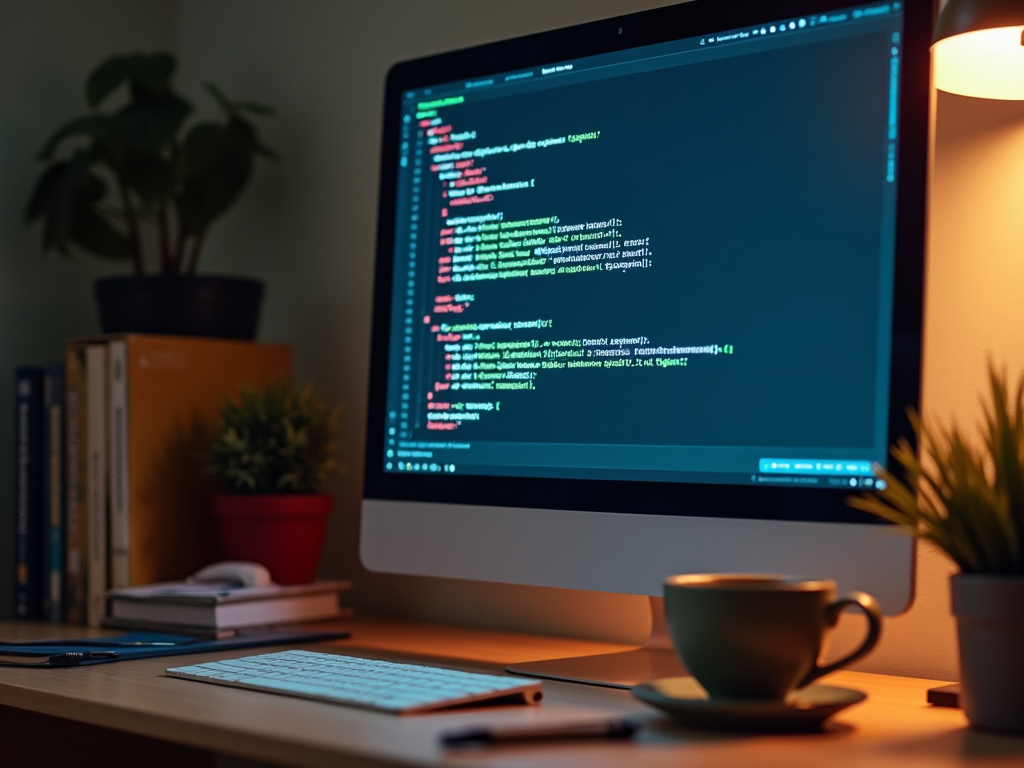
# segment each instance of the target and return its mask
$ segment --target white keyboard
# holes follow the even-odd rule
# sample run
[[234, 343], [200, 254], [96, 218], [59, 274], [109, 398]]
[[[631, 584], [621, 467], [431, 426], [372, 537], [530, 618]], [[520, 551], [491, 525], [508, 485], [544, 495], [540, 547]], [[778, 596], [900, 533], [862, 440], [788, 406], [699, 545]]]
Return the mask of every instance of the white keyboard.
[[292, 650], [166, 669], [168, 676], [191, 680], [302, 697], [395, 713], [417, 713], [456, 705], [499, 699], [508, 699], [533, 704], [542, 699], [541, 683], [537, 680], [463, 672], [441, 668], [298, 650]]

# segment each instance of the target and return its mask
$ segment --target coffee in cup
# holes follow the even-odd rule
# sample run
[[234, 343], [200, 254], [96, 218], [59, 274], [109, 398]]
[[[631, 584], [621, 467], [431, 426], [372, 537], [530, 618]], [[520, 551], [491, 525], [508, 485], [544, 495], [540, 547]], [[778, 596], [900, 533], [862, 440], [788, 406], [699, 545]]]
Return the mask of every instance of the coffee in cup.
[[[795, 690], [866, 655], [877, 644], [880, 634], [882, 618], [879, 604], [865, 592], [848, 592], [837, 599], [835, 581], [781, 576], [733, 574], [690, 574], [668, 577], [664, 587], [666, 621], [677, 652], [695, 679], [715, 698], [782, 699]], [[842, 611], [851, 604], [861, 607], [869, 621], [868, 635], [858, 649], [831, 664], [820, 666], [818, 660], [826, 630], [835, 625]]]

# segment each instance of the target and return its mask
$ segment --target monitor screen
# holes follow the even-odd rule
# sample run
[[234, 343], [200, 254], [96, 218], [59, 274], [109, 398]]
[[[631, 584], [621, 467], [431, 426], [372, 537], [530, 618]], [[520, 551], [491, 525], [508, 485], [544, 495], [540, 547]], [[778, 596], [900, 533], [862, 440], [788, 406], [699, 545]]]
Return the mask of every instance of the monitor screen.
[[[897, 278], [904, 9], [899, 1], [750, 21], [733, 28], [406, 87], [388, 114], [382, 219], [367, 477], [369, 496], [617, 511], [860, 521], [840, 500], [852, 490], [878, 486], [872, 462], [884, 463], [904, 406], [916, 402], [920, 314], [903, 350], [893, 312]], [[908, 364], [894, 391], [893, 365]], [[921, 301], [918, 281], [910, 303]]]

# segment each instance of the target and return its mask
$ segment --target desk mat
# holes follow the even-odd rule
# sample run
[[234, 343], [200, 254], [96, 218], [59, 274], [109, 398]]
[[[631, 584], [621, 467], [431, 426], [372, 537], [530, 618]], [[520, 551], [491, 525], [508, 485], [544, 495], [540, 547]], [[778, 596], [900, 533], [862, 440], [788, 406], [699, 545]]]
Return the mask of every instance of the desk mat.
[[[42, 663], [23, 665], [41, 668], [54, 668], [64, 666], [81, 666], [135, 659], [190, 654], [265, 646], [314, 642], [348, 637], [351, 633], [347, 631], [333, 631], [293, 629], [274, 629], [253, 632], [230, 638], [216, 639], [198, 638], [177, 634], [146, 632], [132, 632], [118, 636], [101, 638], [52, 640], [12, 643], [0, 643], [0, 656], [12, 656], [42, 658]], [[69, 654], [88, 654], [97, 652], [117, 652], [115, 658], [85, 658], [74, 663], [47, 663], [47, 658]]]

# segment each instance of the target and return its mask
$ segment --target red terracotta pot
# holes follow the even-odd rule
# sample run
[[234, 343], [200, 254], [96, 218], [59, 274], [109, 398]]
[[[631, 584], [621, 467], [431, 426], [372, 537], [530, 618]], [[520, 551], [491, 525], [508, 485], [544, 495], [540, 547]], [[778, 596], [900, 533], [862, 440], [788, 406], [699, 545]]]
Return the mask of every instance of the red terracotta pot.
[[327, 519], [332, 509], [332, 496], [324, 493], [304, 494], [216, 494], [212, 506], [220, 527], [223, 554], [226, 560], [254, 561], [265, 566], [276, 583], [287, 585], [309, 583], [315, 579], [325, 540]]

